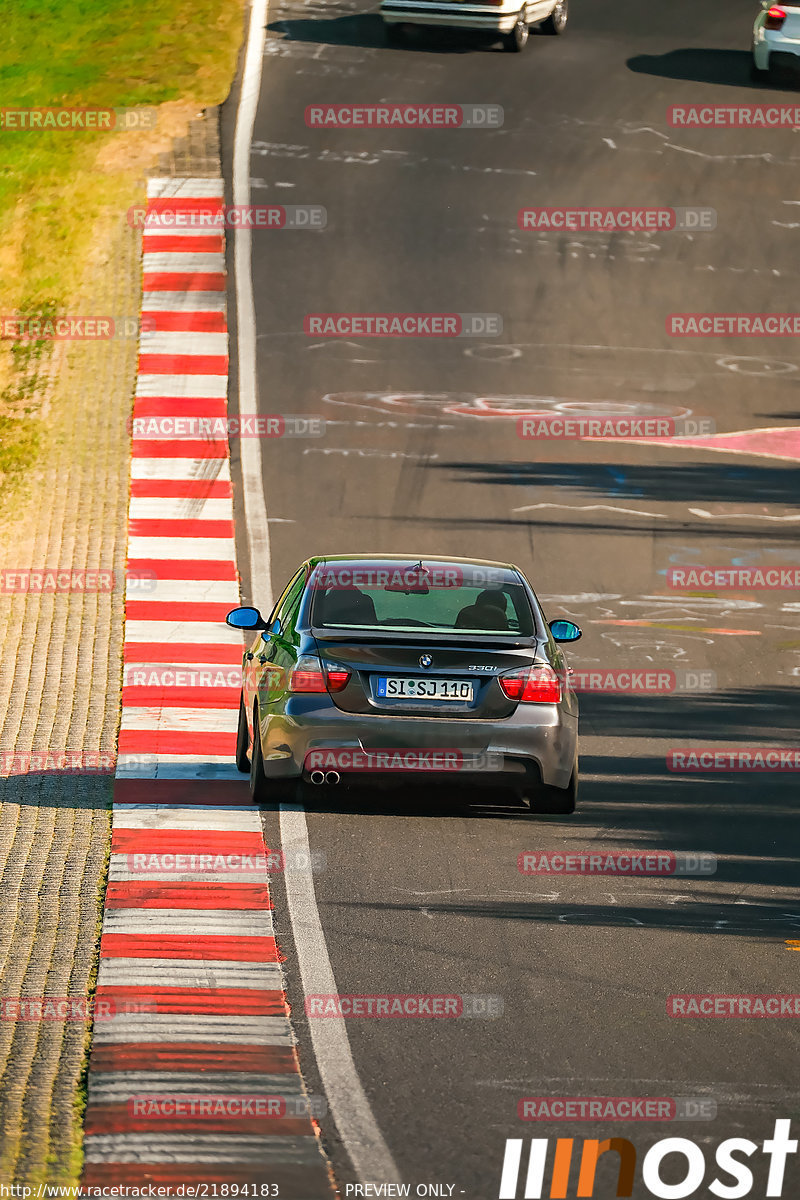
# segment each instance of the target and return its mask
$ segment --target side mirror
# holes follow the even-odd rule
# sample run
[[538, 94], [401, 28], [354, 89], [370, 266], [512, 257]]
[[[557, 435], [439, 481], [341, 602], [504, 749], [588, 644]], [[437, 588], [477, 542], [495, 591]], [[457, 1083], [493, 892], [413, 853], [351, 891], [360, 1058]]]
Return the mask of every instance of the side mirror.
[[279, 637], [281, 633], [282, 629], [280, 619], [276, 617], [272, 625], [269, 629], [269, 636], [274, 636]]
[[239, 607], [228, 613], [226, 617], [226, 624], [233, 628], [247, 630], [265, 630], [267, 627], [258, 609], [250, 607]]
[[580, 628], [572, 622], [565, 620], [556, 620], [550, 623], [550, 630], [555, 642], [560, 643], [565, 643], [577, 641], [581, 638], [582, 632]]

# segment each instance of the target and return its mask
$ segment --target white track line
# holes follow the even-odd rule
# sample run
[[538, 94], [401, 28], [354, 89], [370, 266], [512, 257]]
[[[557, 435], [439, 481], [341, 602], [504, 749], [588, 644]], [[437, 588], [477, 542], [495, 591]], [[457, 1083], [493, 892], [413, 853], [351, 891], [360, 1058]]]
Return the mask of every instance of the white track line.
[[[359, 1180], [398, 1184], [402, 1179], [377, 1124], [355, 1066], [344, 1020], [338, 1017], [309, 1023], [315, 1056], [332, 1116]], [[286, 873], [287, 904], [305, 993], [333, 993], [337, 991], [310, 873]], [[233, 204], [250, 204], [250, 149], [260, 91], [268, 6], [267, 0], [252, 0], [247, 47], [236, 125], [233, 167]], [[271, 610], [271, 571], [269, 533], [258, 439], [241, 440], [241, 462], [245, 515], [250, 561], [251, 594], [259, 581], [259, 596], [251, 595], [250, 599]], [[257, 416], [256, 330], [251, 261], [251, 231], [237, 227], [234, 248], [238, 343], [239, 417]], [[280, 822], [283, 848], [309, 849], [304, 809], [281, 805]]]
[[[236, 122], [233, 165], [233, 205], [250, 205], [250, 151], [261, 84], [261, 68], [266, 32], [268, 0], [252, 0], [246, 53]], [[269, 527], [264, 499], [260, 440], [255, 438], [241, 438], [240, 449], [245, 517], [250, 558], [250, 600], [261, 605], [268, 613], [272, 608]], [[238, 226], [234, 231], [234, 256], [237, 324], [239, 411], [240, 418], [257, 415], [256, 324], [251, 262], [251, 230]]]

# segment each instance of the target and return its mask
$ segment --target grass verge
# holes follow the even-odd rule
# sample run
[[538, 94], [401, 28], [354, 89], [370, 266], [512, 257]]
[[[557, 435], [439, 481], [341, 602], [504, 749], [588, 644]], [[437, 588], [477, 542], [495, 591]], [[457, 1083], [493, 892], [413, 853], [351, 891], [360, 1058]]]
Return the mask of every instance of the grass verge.
[[[242, 33], [243, 0], [152, 0], [146, 5], [128, 0], [74, 0], [68, 6], [54, 0], [19, 0], [4, 10], [0, 60], [0, 85], [5, 113], [0, 128], [0, 319], [24, 315], [129, 315], [93, 313], [92, 296], [81, 293], [87, 261], [102, 256], [105, 237], [124, 224], [129, 206], [143, 201], [143, 175], [203, 108], [221, 103], [230, 88]], [[6, 497], [35, 461], [44, 439], [37, 425], [52, 342], [14, 341], [14, 325], [0, 329], [0, 484]], [[115, 109], [120, 107], [152, 109], [144, 128], [130, 130], [13, 128], [27, 118], [7, 115], [31, 109]]]

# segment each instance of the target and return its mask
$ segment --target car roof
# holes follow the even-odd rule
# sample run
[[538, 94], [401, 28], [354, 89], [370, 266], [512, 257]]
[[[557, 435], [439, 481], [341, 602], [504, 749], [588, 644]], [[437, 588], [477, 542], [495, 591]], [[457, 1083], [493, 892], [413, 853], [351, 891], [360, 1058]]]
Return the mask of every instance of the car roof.
[[417, 553], [407, 554], [386, 553], [364, 554], [350, 554], [315, 556], [308, 559], [304, 565], [310, 569], [322, 563], [337, 562], [360, 563], [365, 562], [373, 564], [402, 562], [407, 564], [421, 562], [426, 563], [459, 564], [473, 566], [498, 568], [522, 573], [514, 564], [476, 558], [466, 558], [448, 555], [429, 555]]

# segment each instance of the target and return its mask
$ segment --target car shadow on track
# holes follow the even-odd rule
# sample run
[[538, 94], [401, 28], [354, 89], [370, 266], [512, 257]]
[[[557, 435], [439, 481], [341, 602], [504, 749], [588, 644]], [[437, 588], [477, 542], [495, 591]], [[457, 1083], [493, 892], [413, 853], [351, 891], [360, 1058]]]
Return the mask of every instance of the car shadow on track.
[[[749, 51], [697, 48], [685, 48], [671, 51], [662, 55], [638, 55], [628, 59], [626, 65], [631, 72], [665, 78], [726, 86], [735, 86], [761, 90], [765, 85], [752, 81], [750, 74], [752, 56]], [[782, 74], [775, 73], [773, 84], [782, 90], [798, 90], [798, 77], [788, 71]]]
[[[370, 49], [387, 47], [385, 28], [380, 15], [367, 13], [331, 18], [280, 20], [269, 24], [267, 28], [272, 33], [283, 34], [286, 41], [346, 46]], [[465, 31], [426, 29], [411, 27], [404, 41], [391, 46], [392, 50], [442, 54], [465, 54], [481, 50], [485, 51], [496, 50], [497, 46], [490, 38]]]

